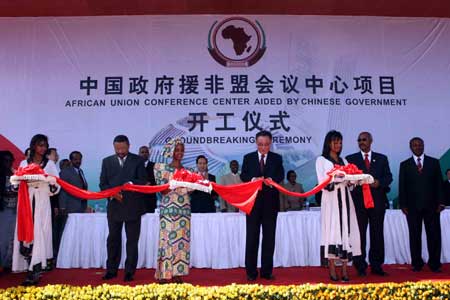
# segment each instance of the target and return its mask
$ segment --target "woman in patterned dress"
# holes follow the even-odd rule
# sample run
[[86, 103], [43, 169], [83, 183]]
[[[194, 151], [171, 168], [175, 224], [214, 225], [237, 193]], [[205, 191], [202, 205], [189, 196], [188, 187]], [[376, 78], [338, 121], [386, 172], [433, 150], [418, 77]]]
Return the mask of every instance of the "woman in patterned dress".
[[[171, 281], [178, 283], [182, 282], [181, 276], [185, 276], [189, 274], [190, 252], [190, 220], [191, 214], [189, 190], [183, 187], [179, 187], [173, 190], [168, 190], [162, 193], [163, 195], [160, 206], [160, 237], [159, 241], [157, 266], [155, 276], [159, 283], [167, 283]], [[166, 184], [171, 180], [175, 171], [183, 168], [181, 161], [184, 155], [184, 144], [178, 139], [170, 141], [165, 147], [163, 155], [167, 157], [172, 157], [172, 162], [168, 164], [164, 163], [156, 163], [154, 167], [154, 172], [157, 185]]]

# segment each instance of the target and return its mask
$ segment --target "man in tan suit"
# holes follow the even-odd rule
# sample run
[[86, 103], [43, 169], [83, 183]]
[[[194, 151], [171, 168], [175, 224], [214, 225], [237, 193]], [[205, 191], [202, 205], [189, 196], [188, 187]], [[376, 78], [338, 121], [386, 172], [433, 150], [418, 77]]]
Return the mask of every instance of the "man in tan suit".
[[[234, 160], [233, 159], [230, 163], [230, 168], [231, 172], [227, 174], [226, 174], [220, 178], [220, 184], [223, 185], [231, 185], [243, 183], [238, 172], [239, 170], [239, 165], [238, 161]], [[221, 212], [238, 212], [238, 209], [226, 202], [221, 198], [220, 199], [220, 204]]]

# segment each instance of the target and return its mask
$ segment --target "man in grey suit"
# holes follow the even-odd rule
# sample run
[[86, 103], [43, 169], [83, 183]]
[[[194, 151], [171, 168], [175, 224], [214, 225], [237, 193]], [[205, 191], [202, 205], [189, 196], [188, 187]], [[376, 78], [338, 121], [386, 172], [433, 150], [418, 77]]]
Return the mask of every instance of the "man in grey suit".
[[[72, 151], [69, 156], [72, 165], [68, 167], [61, 170], [60, 174], [60, 178], [65, 181], [75, 186], [84, 190], [88, 190], [88, 185], [82, 169], [81, 170], [82, 158], [82, 154], [78, 151]], [[62, 188], [59, 197], [59, 205], [61, 213], [64, 212], [67, 214], [72, 213], [82, 213], [86, 212], [87, 207], [87, 203], [86, 199], [77, 198], [69, 194]]]
[[[220, 184], [223, 185], [233, 185], [242, 183], [242, 181], [238, 172], [239, 170], [239, 164], [237, 160], [232, 160], [230, 163], [230, 168], [231, 172], [222, 176], [220, 179]], [[238, 212], [239, 210], [235, 207], [228, 203], [222, 199], [220, 199], [221, 212]]]
[[[138, 259], [138, 243], [140, 234], [141, 222], [141, 217], [145, 211], [144, 201], [146, 199], [144, 194], [133, 192], [119, 192], [110, 199], [108, 199], [107, 214], [108, 226], [109, 232], [107, 240], [107, 271], [103, 277], [104, 281], [116, 277], [121, 257], [122, 241], [122, 228], [125, 223], [126, 240], [126, 249], [127, 255], [125, 263], [125, 272], [124, 281], [133, 281]], [[144, 165], [144, 160], [137, 155], [129, 152], [129, 139], [124, 135], [117, 135], [113, 142], [115, 154], [107, 157], [103, 159], [99, 186], [101, 190], [105, 190], [128, 183], [142, 185], [147, 184], [147, 174]]]
[[[87, 211], [87, 203], [86, 199], [83, 199], [72, 196], [63, 189], [61, 189], [58, 199], [59, 205], [59, 212], [55, 219], [55, 228], [53, 237], [54, 249], [54, 256], [57, 257], [62, 235], [67, 221], [68, 213], [83, 213]], [[87, 190], [88, 185], [81, 168], [82, 158], [82, 154], [78, 151], [71, 152], [69, 157], [71, 163], [69, 167], [61, 169], [59, 174], [61, 179], [81, 189]]]

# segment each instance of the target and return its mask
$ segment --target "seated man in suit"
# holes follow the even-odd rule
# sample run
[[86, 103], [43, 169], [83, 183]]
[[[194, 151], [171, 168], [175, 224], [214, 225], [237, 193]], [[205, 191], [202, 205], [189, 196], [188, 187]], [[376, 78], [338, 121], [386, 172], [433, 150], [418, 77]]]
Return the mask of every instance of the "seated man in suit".
[[446, 172], [446, 179], [444, 182], [444, 194], [445, 200], [444, 202], [446, 206], [450, 206], [450, 169], [447, 169]]
[[[191, 213], [212, 213], [216, 212], [216, 207], [215, 202], [218, 198], [217, 193], [213, 191], [211, 194], [196, 190], [190, 194], [191, 200]], [[198, 173], [204, 178], [212, 182], [216, 182], [216, 177], [213, 175], [208, 173], [208, 162], [207, 158], [203, 155], [199, 155], [196, 159], [197, 169]]]
[[[156, 183], [154, 173], [154, 162], [150, 161], [149, 159], [151, 151], [150, 147], [144, 145], [139, 148], [139, 156], [143, 158], [145, 163], [144, 164], [144, 165], [147, 172], [148, 181], [149, 179], [148, 185], [156, 185]], [[156, 193], [152, 193], [150, 194], [146, 194], [147, 199], [144, 204], [145, 206], [145, 212], [148, 213], [154, 213], [155, 211], [157, 202]]]
[[[81, 152], [77, 151], [72, 151], [69, 156], [71, 164], [67, 167], [61, 170], [60, 174], [60, 178], [68, 183], [84, 190], [88, 190], [88, 184], [81, 168], [82, 160], [82, 156]], [[83, 213], [87, 211], [87, 203], [86, 199], [81, 199], [73, 196], [68, 193], [62, 188], [59, 195], [59, 205], [60, 213], [64, 215], [71, 213]]]
[[[291, 196], [280, 193], [280, 210], [281, 212], [302, 210], [304, 205], [305, 198], [295, 197], [297, 196]], [[300, 193], [304, 192], [302, 184], [296, 182], [297, 176], [296, 172], [290, 169], [287, 173], [287, 178], [288, 182], [282, 185], [287, 189], [292, 192]]]
[[[55, 245], [55, 258], [57, 255], [62, 235], [67, 221], [67, 217], [69, 213], [84, 213], [89, 211], [86, 199], [77, 198], [68, 193], [63, 189], [60, 190], [58, 201], [59, 199], [59, 214], [57, 218], [58, 229], [53, 237], [53, 241]], [[59, 174], [61, 179], [68, 183], [84, 190], [88, 190], [88, 185], [82, 169], [81, 170], [82, 158], [82, 154], [78, 151], [74, 151], [69, 154], [70, 164], [66, 167], [61, 169]]]
[[[222, 176], [220, 179], [220, 184], [223, 185], [233, 185], [242, 183], [239, 172], [239, 164], [237, 160], [232, 160], [229, 165], [230, 169], [231, 172]], [[238, 212], [239, 210], [222, 199], [220, 199], [220, 206], [221, 212]]]

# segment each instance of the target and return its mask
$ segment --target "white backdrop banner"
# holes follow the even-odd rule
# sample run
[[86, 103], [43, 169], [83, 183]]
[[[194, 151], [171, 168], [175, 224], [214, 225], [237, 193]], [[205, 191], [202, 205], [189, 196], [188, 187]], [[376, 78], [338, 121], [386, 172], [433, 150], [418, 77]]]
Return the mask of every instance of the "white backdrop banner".
[[448, 151], [450, 126], [450, 20], [435, 18], [409, 18], [317, 16], [135, 16], [24, 18], [0, 18], [0, 97], [3, 111], [1, 121], [2, 149], [15, 144], [21, 151], [28, 146], [31, 136], [37, 133], [49, 135], [51, 147], [57, 147], [63, 159], [74, 149], [84, 153], [83, 166], [92, 190], [97, 190], [101, 159], [113, 153], [112, 140], [116, 134], [126, 134], [130, 139], [134, 153], [142, 145], [152, 145], [152, 160], [161, 161], [160, 149], [169, 137], [182, 136], [186, 144], [185, 166], [194, 166], [196, 155], [205, 154], [209, 159], [210, 172], [220, 177], [228, 171], [228, 162], [233, 158], [241, 162], [244, 154], [255, 149], [254, 136], [260, 129], [270, 130], [274, 136], [273, 150], [282, 154], [286, 170], [294, 169], [307, 190], [315, 185], [314, 160], [321, 152], [325, 133], [333, 128], [344, 133], [344, 155], [358, 151], [356, 140], [359, 132], [370, 131], [374, 138], [373, 150], [388, 155], [394, 178], [390, 198], [396, 198], [399, 162], [410, 155], [408, 140], [414, 136], [421, 136], [425, 141], [427, 154], [440, 158]]

